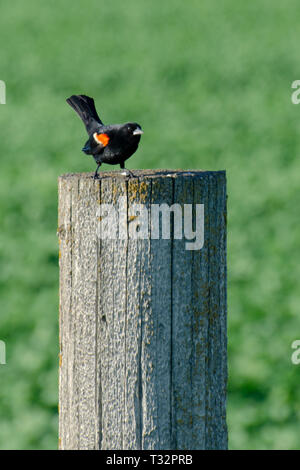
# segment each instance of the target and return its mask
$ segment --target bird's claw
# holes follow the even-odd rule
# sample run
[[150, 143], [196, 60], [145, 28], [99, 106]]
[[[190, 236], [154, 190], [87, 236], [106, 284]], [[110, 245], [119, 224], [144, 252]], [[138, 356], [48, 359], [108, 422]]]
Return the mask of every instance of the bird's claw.
[[130, 178], [133, 178], [134, 176], [134, 175], [130, 170], [126, 169], [124, 170], [126, 171], [122, 171], [121, 174]]

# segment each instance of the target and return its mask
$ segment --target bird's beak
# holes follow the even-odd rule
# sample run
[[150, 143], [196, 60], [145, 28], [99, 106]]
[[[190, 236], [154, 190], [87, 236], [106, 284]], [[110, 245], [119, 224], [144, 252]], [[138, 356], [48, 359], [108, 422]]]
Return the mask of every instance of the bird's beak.
[[133, 131], [133, 135], [142, 135], [144, 133], [142, 129], [138, 128]]

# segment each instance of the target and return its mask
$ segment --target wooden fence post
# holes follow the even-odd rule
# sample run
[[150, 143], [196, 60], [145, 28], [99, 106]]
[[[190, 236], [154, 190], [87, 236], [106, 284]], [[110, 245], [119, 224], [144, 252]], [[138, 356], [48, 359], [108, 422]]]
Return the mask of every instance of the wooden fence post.
[[[227, 449], [226, 404], [227, 361], [226, 312], [226, 180], [224, 171], [138, 170], [133, 178], [127, 178], [117, 171], [100, 173], [100, 179], [96, 181], [88, 174], [67, 174], [59, 177], [59, 214], [58, 231], [60, 246], [60, 343], [59, 428], [61, 449], [180, 449]], [[195, 205], [204, 204], [204, 243], [202, 249], [195, 249], [188, 224], [188, 209], [193, 206], [194, 232], [201, 228], [201, 205], [198, 213]], [[163, 211], [161, 223], [165, 231], [164, 239], [158, 238], [154, 218], [157, 204], [166, 204], [158, 208]], [[169, 217], [168, 208], [174, 204], [174, 217]], [[171, 235], [168, 236], [168, 220], [171, 219]], [[184, 234], [180, 239], [181, 217]], [[109, 233], [106, 223], [110, 216]], [[201, 235], [197, 247], [201, 247]]]

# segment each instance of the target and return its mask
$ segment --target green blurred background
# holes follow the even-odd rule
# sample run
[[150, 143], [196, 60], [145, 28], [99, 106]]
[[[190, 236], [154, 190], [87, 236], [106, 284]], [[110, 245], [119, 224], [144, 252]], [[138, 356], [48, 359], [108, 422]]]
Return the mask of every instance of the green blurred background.
[[300, 366], [291, 365], [291, 342], [300, 337], [299, 313], [300, 307], [300, 229], [298, 220], [300, 197], [300, 107], [291, 104], [291, 82], [299, 78], [299, 6], [296, 0], [286, 2], [265, 0], [248, 2], [206, 0], [138, 1], [67, 0], [63, 2], [30, 0], [4, 1], [0, 8], [0, 78], [7, 84], [7, 105], [0, 105], [1, 157], [0, 211], [1, 215], [0, 248], [0, 338], [7, 343], [7, 365], [0, 366], [0, 449], [57, 449], [58, 301], [57, 176], [65, 172], [94, 171], [94, 162], [80, 151], [86, 137], [83, 125], [64, 100], [73, 93], [84, 93], [95, 97], [99, 113], [105, 123], [133, 120], [141, 123], [145, 131], [139, 150], [128, 163], [129, 168], [165, 168], [226, 169], [228, 182], [228, 288], [229, 378], [228, 413], [230, 449], [299, 449], [299, 425], [300, 411], [299, 378]]

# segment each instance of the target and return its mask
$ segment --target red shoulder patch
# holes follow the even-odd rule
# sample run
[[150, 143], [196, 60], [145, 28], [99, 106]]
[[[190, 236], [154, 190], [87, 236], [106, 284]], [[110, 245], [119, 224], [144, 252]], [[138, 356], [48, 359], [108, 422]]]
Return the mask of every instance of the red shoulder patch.
[[108, 135], [104, 133], [100, 133], [102, 134], [96, 134], [95, 136], [95, 140], [96, 140], [104, 146], [104, 147], [108, 145], [110, 139]]

